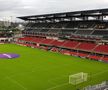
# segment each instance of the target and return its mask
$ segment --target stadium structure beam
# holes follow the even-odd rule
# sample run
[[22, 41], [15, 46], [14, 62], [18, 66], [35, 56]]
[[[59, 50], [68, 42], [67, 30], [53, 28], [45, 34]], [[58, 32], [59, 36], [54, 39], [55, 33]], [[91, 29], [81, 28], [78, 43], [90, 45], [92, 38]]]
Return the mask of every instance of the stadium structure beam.
[[83, 20], [90, 20], [87, 18], [91, 17], [95, 18], [97, 20], [101, 20], [104, 18], [102, 17], [108, 16], [108, 9], [107, 8], [105, 9], [99, 9], [91, 10], [79, 11], [71, 12], [57, 13], [49, 14], [39, 15], [35, 15], [29, 16], [17, 17], [19, 18], [26, 21], [41, 21], [39, 20], [45, 21], [43, 20], [48, 21], [52, 21], [50, 22], [55, 21], [58, 19], [58, 20], [62, 20], [62, 21], [66, 19], [75, 20], [77, 19], [75, 18], [81, 18]]

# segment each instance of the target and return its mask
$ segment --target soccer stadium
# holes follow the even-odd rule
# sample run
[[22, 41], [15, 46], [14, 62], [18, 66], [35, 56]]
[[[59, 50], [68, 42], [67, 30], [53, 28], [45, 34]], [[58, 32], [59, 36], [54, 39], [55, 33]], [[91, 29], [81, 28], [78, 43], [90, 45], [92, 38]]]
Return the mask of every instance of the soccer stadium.
[[0, 26], [0, 82], [0, 90], [108, 90], [108, 20], [104, 19], [108, 17], [108, 9], [107, 8], [103, 9], [97, 9], [77, 11], [57, 13], [44, 14], [38, 15], [20, 16], [16, 18], [23, 20], [24, 30], [19, 30], [13, 27], [17, 26], [13, 23], [10, 24], [12, 25], [7, 28], [7, 27]]

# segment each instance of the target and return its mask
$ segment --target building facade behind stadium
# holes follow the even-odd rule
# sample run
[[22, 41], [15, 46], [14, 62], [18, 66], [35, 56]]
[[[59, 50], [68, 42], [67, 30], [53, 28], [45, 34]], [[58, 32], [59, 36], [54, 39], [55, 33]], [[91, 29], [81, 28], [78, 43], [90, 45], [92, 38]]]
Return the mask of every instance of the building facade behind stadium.
[[18, 23], [14, 22], [4, 21], [0, 21], [0, 44], [7, 43], [13, 43], [11, 42], [18, 40], [16, 39], [22, 36], [22, 30], [21, 32], [22, 28], [20, 28], [20, 24], [24, 25], [22, 23], [16, 22]]
[[108, 9], [99, 9], [95, 10], [77, 11], [73, 12], [59, 13], [52, 14], [38, 15], [21, 17], [17, 17], [23, 20], [27, 23], [25, 27], [25, 30], [21, 33], [23, 33], [23, 37], [18, 39], [17, 43], [20, 44], [31, 47], [38, 48], [39, 48], [52, 51], [70, 55], [75, 56], [81, 57], [83, 58], [87, 58], [100, 61], [108, 62], [108, 20], [104, 20], [106, 19], [104, 18], [108, 16]]

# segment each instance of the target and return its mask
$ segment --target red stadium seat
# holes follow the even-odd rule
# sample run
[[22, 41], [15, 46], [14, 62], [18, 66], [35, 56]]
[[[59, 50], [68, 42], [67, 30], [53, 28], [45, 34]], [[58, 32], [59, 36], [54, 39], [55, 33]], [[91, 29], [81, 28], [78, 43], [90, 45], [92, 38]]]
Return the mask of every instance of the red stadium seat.
[[65, 45], [61, 46], [64, 47], [72, 49], [76, 47], [79, 43], [80, 42], [74, 41], [65, 41], [67, 42], [63, 44]]
[[100, 45], [94, 49], [95, 52], [106, 53], [108, 53], [108, 45]]
[[96, 46], [96, 44], [91, 43], [87, 43], [83, 42], [85, 43], [82, 42], [77, 48], [78, 49], [89, 51], [93, 50]]

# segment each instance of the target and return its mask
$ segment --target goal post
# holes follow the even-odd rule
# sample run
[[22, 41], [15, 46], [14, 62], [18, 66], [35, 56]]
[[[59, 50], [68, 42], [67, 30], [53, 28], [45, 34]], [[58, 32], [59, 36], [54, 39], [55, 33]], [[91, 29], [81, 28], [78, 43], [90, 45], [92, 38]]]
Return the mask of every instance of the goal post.
[[69, 76], [69, 84], [76, 85], [81, 83], [87, 81], [88, 74], [83, 72], [81, 72], [76, 74], [70, 75]]

